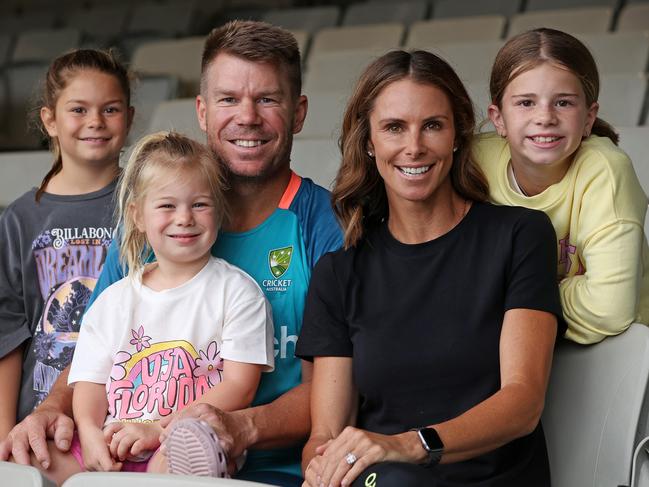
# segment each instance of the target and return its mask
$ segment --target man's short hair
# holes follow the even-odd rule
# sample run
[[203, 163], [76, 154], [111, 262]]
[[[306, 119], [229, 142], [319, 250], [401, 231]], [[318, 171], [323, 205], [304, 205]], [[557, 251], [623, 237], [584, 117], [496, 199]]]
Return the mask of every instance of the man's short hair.
[[287, 72], [292, 95], [297, 98], [301, 93], [301, 65], [299, 48], [295, 37], [288, 30], [263, 22], [234, 20], [212, 30], [205, 42], [201, 65], [201, 92], [205, 93], [205, 80], [207, 70], [218, 54], [225, 53], [255, 62], [263, 62], [270, 63]]

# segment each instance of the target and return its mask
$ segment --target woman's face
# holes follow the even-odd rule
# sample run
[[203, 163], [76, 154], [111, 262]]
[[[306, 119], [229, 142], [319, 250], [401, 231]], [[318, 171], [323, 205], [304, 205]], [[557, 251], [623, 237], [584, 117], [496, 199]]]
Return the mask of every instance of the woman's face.
[[451, 184], [448, 175], [452, 165], [455, 136], [454, 119], [450, 100], [444, 92], [433, 85], [418, 83], [407, 78], [392, 83], [383, 89], [377, 97], [369, 118], [370, 126], [370, 139], [368, 143], [368, 149], [375, 157], [377, 168], [384, 181], [389, 204], [393, 205], [408, 201], [413, 202], [432, 203], [440, 192], [440, 188], [449, 189]]

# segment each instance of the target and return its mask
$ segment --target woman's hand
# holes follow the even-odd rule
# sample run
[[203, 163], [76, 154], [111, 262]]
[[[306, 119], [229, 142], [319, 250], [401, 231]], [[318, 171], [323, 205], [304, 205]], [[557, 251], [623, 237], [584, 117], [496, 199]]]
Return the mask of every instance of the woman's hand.
[[123, 463], [114, 461], [110, 454], [109, 449], [106, 443], [101, 429], [93, 426], [89, 427], [79, 428], [79, 432], [82, 451], [85, 468], [89, 471], [120, 471]]
[[386, 461], [417, 463], [425, 461], [426, 454], [415, 432], [410, 432], [394, 435], [386, 435], [370, 432], [349, 426], [347, 426], [338, 437], [316, 448], [316, 455], [309, 463], [305, 471], [305, 486], [313, 487], [330, 486], [336, 487], [350, 485], [364, 469], [374, 464]]
[[160, 446], [159, 439], [162, 429], [157, 422], [151, 423], [131, 423], [115, 422], [106, 426], [103, 431], [105, 441], [109, 446], [110, 452], [113, 458], [122, 461], [129, 459], [131, 457], [137, 457], [145, 452], [154, 450]]

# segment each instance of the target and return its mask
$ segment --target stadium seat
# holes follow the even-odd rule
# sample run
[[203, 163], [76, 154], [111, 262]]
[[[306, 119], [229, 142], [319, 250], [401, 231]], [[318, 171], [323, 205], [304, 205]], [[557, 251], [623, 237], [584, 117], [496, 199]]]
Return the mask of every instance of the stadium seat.
[[198, 141], [204, 143], [206, 139], [205, 133], [201, 129], [198, 122], [196, 112], [196, 102], [195, 98], [170, 100], [165, 102], [159, 103], [154, 111], [149, 123], [148, 128], [146, 133], [151, 133], [163, 130], [172, 130], [181, 133]]
[[605, 74], [600, 77], [599, 116], [615, 126], [631, 126], [640, 124], [647, 88], [647, 76], [644, 74]]
[[326, 51], [333, 51], [367, 49], [388, 49], [400, 46], [405, 30], [404, 25], [399, 23], [386, 23], [384, 24], [378, 24], [358, 26], [351, 26], [336, 28], [328, 28], [320, 30], [314, 37], [312, 41], [311, 51], [311, 55]]
[[371, 62], [390, 49], [368, 49], [325, 52], [317, 53], [312, 50], [305, 75], [303, 91], [307, 94], [317, 92], [333, 92], [344, 93], [347, 97], [363, 69]]
[[426, 18], [429, 10], [429, 2], [426, 0], [409, 0], [405, 1], [392, 3], [377, 1], [370, 1], [352, 4], [347, 8], [343, 20], [342, 25], [359, 25], [376, 24], [392, 22], [399, 22], [408, 25]]
[[126, 32], [128, 36], [137, 35], [152, 35], [164, 37], [171, 37], [184, 35], [188, 35], [191, 29], [194, 12], [194, 3], [190, 0], [180, 1], [176, 0], [162, 3], [150, 1], [137, 3], [132, 12], [128, 22]]
[[205, 40], [203, 36], [178, 39], [167, 39], [140, 44], [134, 52], [130, 68], [140, 75], [171, 75], [176, 77], [180, 80], [179, 96], [195, 96], [199, 90], [201, 65], [201, 58]]
[[449, 62], [463, 82], [480, 81], [488, 80], [496, 54], [497, 54], [504, 42], [500, 40], [486, 40], [481, 41], [450, 43], [439, 43], [435, 45], [427, 46], [423, 46], [423, 48], [437, 54], [448, 62]]
[[52, 29], [56, 22], [56, 10], [48, 8], [43, 8], [35, 11], [25, 12], [19, 15], [14, 12], [7, 15], [0, 16], [0, 32], [10, 34], [17, 34], [29, 30]]
[[29, 466], [25, 466], [7, 462], [0, 462], [0, 478], [2, 478], [2, 484], [11, 487], [55, 487], [55, 484], [44, 477], [36, 468]]
[[542, 27], [552, 28], [568, 32], [572, 34], [581, 33], [603, 33], [608, 31], [611, 25], [613, 17], [613, 9], [608, 7], [586, 7], [582, 8], [575, 8], [555, 10], [549, 10], [530, 12], [526, 12], [514, 15], [511, 19], [508, 34], [508, 38], [531, 29]]
[[649, 30], [649, 3], [639, 3], [635, 4], [629, 4], [621, 10], [617, 24], [617, 31], [622, 31]]
[[10, 50], [12, 46], [13, 38], [12, 34], [5, 33], [0, 33], [0, 69], [7, 63], [10, 58]]
[[635, 126], [625, 127], [614, 127], [620, 136], [620, 140], [619, 144], [621, 148], [625, 150], [633, 162], [634, 168], [645, 193], [649, 195], [649, 152], [647, 149], [647, 142], [649, 139], [649, 126]]
[[[43, 150], [39, 151], [0, 152], [0, 192], [0, 208], [6, 207], [13, 201], [33, 187], [38, 186], [52, 165], [53, 159], [52, 153], [48, 151]], [[0, 468], [0, 478], [5, 479], [4, 475], [3, 468]], [[0, 466], [7, 467], [5, 463], [0, 463]]]
[[281, 26], [289, 30], [294, 29], [304, 30], [311, 33], [314, 33], [321, 29], [326, 28], [335, 27], [338, 23], [340, 15], [340, 8], [336, 6], [319, 6], [317, 7], [307, 7], [271, 10], [263, 16], [263, 20], [272, 24]]
[[[649, 327], [635, 323], [625, 332], [595, 345], [585, 346], [561, 340], [556, 349], [542, 421], [546, 437], [551, 470], [553, 487], [605, 487], [628, 486], [630, 482], [634, 449], [647, 434], [648, 411], [645, 398], [649, 376]], [[640, 453], [645, 467], [649, 458], [645, 452]]]
[[81, 32], [73, 28], [66, 28], [64, 29], [52, 29], [27, 31], [17, 36], [16, 42], [11, 59], [12, 63], [33, 62], [48, 62], [57, 56], [71, 49], [78, 47], [81, 41]]
[[160, 103], [166, 101], [176, 98], [179, 83], [176, 77], [168, 75], [162, 75], [158, 76], [148, 76], [141, 79], [135, 85], [132, 100], [132, 104], [135, 108], [135, 112], [133, 124], [129, 136], [128, 140], [133, 142], [146, 133], [146, 129], [149, 125], [154, 112]]
[[646, 72], [649, 56], [649, 30], [645, 31], [635, 31], [578, 35], [579, 39], [586, 44], [595, 58], [600, 74], [629, 73], [641, 73]]
[[124, 472], [86, 472], [74, 475], [64, 482], [63, 487], [113, 487], [117, 486], [122, 487], [265, 487], [271, 487], [267, 484], [237, 480], [231, 479], [225, 479], [209, 477], [151, 474]]
[[482, 15], [484, 16], [463, 17], [444, 19], [435, 19], [427, 21], [417, 22], [411, 26], [406, 45], [411, 46], [432, 46], [442, 43], [479, 41], [484, 40], [497, 40], [502, 38], [506, 24], [506, 18], [501, 15]]
[[608, 7], [614, 9], [618, 6], [619, 0], [527, 0], [525, 7], [526, 12], [527, 11], [550, 10], [568, 8], [595, 7], [593, 6]]
[[341, 155], [336, 141], [332, 139], [296, 139], [293, 143], [291, 158], [291, 167], [298, 175], [310, 178], [318, 184], [326, 188], [331, 189], [341, 162]]
[[126, 3], [104, 5], [100, 4], [90, 8], [77, 9], [69, 11], [62, 19], [67, 27], [76, 28], [82, 32], [84, 42], [94, 43], [100, 46], [107, 46], [122, 33], [125, 27], [127, 19], [131, 11], [131, 6]]
[[432, 15], [431, 17], [435, 19], [460, 17], [469, 16], [499, 15], [506, 17], [510, 17], [514, 14], [520, 12], [522, 7], [522, 0], [483, 0], [479, 1], [469, 0], [435, 0], [433, 4]]
[[351, 91], [344, 91], [336, 92], [305, 92], [308, 97], [308, 113], [302, 131], [296, 134], [296, 138], [303, 139], [317, 139], [321, 138], [328, 139], [337, 140], [340, 134], [345, 106], [348, 97]]

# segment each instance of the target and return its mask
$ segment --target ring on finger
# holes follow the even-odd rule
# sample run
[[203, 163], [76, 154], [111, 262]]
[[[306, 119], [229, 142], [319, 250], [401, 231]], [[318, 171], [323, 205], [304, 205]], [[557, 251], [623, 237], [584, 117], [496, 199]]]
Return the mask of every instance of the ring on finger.
[[352, 465], [357, 461], [357, 457], [351, 452], [349, 452], [344, 458], [345, 462], [349, 465], [351, 466]]

